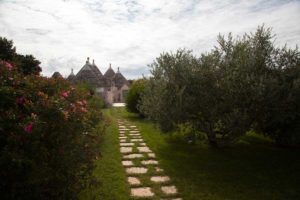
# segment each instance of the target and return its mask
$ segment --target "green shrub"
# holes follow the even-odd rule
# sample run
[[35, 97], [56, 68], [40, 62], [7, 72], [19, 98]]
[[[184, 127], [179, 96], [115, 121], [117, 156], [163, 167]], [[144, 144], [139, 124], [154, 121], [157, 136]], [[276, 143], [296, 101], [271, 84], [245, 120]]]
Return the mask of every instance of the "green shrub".
[[126, 98], [125, 103], [126, 101], [126, 107], [129, 112], [138, 113], [140, 113], [139, 109], [138, 109], [141, 96], [144, 91], [144, 90], [146, 79], [138, 79], [140, 80], [135, 80], [131, 85], [127, 95]]

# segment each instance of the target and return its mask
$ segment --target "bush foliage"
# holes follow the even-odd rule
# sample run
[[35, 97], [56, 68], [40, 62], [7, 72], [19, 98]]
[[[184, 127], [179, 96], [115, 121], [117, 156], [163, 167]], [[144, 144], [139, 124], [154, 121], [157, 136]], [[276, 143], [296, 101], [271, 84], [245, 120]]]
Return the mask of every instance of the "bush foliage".
[[210, 52], [197, 57], [193, 55], [191, 51], [181, 49], [174, 53], [163, 53], [150, 65], [152, 76], [146, 84], [141, 103], [140, 111], [149, 117], [158, 122], [162, 130], [167, 131], [175, 129], [179, 124], [188, 123], [192, 125], [192, 130], [205, 133], [209, 142], [213, 146], [221, 146], [228, 145], [236, 141], [249, 130], [253, 129], [271, 137], [280, 145], [300, 145], [300, 89], [299, 85], [300, 77], [300, 54], [298, 49], [278, 48], [274, 45], [271, 30], [260, 26], [254, 34], [246, 34], [242, 37], [233, 38], [230, 33], [226, 39], [223, 35], [218, 37], [218, 46]]
[[141, 96], [144, 90], [146, 79], [137, 79], [139, 80], [135, 80], [131, 85], [125, 100], [126, 102], [126, 107], [129, 112], [138, 113], [140, 113], [139, 108], [138, 110], [139, 103], [141, 99]]
[[[99, 144], [105, 125], [103, 117], [98, 106], [95, 102], [95, 97], [85, 90], [77, 89], [61, 78], [56, 79], [39, 76], [36, 70], [20, 70], [20, 68], [29, 69], [23, 64], [18, 63], [18, 60], [8, 61], [7, 57], [2, 57], [0, 63], [0, 170], [1, 168], [0, 177], [1, 181], [0, 186], [1, 199], [76, 199], [79, 191], [88, 184], [91, 179], [93, 166], [94, 161], [99, 158]], [[5, 50], [1, 49], [1, 56], [5, 54]]]

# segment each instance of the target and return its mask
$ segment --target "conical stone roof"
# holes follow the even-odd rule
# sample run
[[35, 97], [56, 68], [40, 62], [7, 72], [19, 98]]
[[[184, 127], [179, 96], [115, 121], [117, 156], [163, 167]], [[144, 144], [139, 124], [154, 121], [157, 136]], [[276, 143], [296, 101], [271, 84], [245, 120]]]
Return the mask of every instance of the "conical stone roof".
[[67, 78], [68, 81], [73, 84], [76, 83], [76, 77], [73, 72], [73, 69], [71, 69], [71, 73]]
[[119, 88], [123, 86], [124, 84], [128, 84], [128, 82], [124, 76], [120, 73], [119, 68], [118, 69], [118, 70], [116, 74], [114, 75], [113, 79], [115, 86]]
[[58, 72], [54, 72], [52, 76], [52, 78], [63, 78], [61, 74]]
[[115, 73], [113, 69], [112, 70], [111, 65], [110, 63], [109, 69], [105, 72], [104, 77], [108, 79], [112, 79], [114, 77]]
[[98, 69], [96, 65], [94, 65], [90, 64], [89, 59], [88, 57], [86, 63], [77, 74], [76, 77], [77, 82], [87, 82], [92, 84], [96, 86], [99, 86], [101, 82], [102, 76], [103, 76], [99, 69]]

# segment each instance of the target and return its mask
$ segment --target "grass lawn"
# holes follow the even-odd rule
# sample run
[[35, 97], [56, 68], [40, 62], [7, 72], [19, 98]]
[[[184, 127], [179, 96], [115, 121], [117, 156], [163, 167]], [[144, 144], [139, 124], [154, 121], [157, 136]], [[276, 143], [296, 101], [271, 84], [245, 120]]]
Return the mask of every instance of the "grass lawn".
[[99, 185], [95, 184], [95, 185], [79, 194], [79, 198], [83, 200], [126, 200], [130, 199], [129, 189], [129, 185], [127, 185], [127, 181], [125, 172], [123, 167], [121, 164], [121, 156], [119, 148], [119, 139], [118, 137], [119, 133], [116, 121], [116, 118], [112, 117], [111, 113], [111, 109], [104, 110], [104, 114], [111, 120], [111, 124], [103, 138], [103, 142], [100, 146], [102, 155], [96, 164], [96, 168], [94, 174], [100, 183]]
[[94, 174], [102, 181], [102, 185], [92, 190], [88, 190], [80, 196], [84, 199], [93, 199], [93, 195], [102, 200], [115, 200], [130, 199], [129, 194], [129, 187], [126, 182], [124, 170], [121, 164], [117, 134], [117, 127], [115, 121], [117, 117], [121, 117], [137, 125], [144, 139], [148, 145], [156, 154], [161, 166], [170, 177], [178, 188], [184, 200], [217, 200], [232, 199], [241, 200], [276, 199], [285, 200], [300, 199], [300, 150], [290, 149], [283, 149], [275, 147], [271, 142], [259, 136], [253, 134], [243, 137], [241, 142], [230, 148], [222, 149], [213, 149], [203, 145], [190, 145], [178, 142], [170, 142], [170, 137], [161, 133], [153, 124], [145, 120], [139, 119], [135, 115], [127, 113], [124, 109], [116, 108], [105, 111], [107, 115], [112, 117], [113, 123], [105, 137], [101, 147], [103, 156], [98, 162], [98, 166]]

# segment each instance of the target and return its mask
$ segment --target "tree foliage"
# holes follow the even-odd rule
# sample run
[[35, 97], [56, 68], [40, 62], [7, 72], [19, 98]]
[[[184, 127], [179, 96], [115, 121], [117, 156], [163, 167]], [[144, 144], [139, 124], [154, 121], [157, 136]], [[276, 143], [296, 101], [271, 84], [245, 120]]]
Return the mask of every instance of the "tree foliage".
[[152, 76], [146, 85], [142, 99], [140, 109], [142, 113], [158, 122], [163, 131], [168, 131], [172, 130], [182, 123], [189, 123], [193, 125], [193, 130], [205, 133], [210, 144], [214, 146], [221, 146], [230, 144], [236, 141], [249, 130], [253, 128], [275, 139], [277, 143], [288, 145], [299, 144], [299, 110], [299, 67], [300, 58], [298, 49], [293, 50], [286, 48], [276, 48], [273, 43], [273, 36], [270, 30], [260, 26], [254, 34], [248, 34], [234, 39], [230, 33], [226, 39], [223, 35], [218, 37], [218, 45], [210, 52], [197, 57], [193, 55], [191, 51], [180, 49], [175, 53], [163, 53], [150, 65]]
[[129, 90], [125, 100], [126, 104], [126, 107], [128, 111], [135, 113], [140, 113], [138, 109], [139, 104], [141, 96], [144, 90], [146, 79], [140, 79], [133, 81], [133, 82], [130, 87], [130, 90]]
[[25, 75], [35, 74], [38, 75], [41, 71], [41, 69], [39, 65], [41, 64], [40, 61], [36, 60], [33, 55], [23, 55], [16, 53], [16, 47], [13, 46], [13, 41], [11, 40], [7, 40], [6, 38], [0, 37], [0, 60], [8, 61], [15, 65], [19, 72]]

